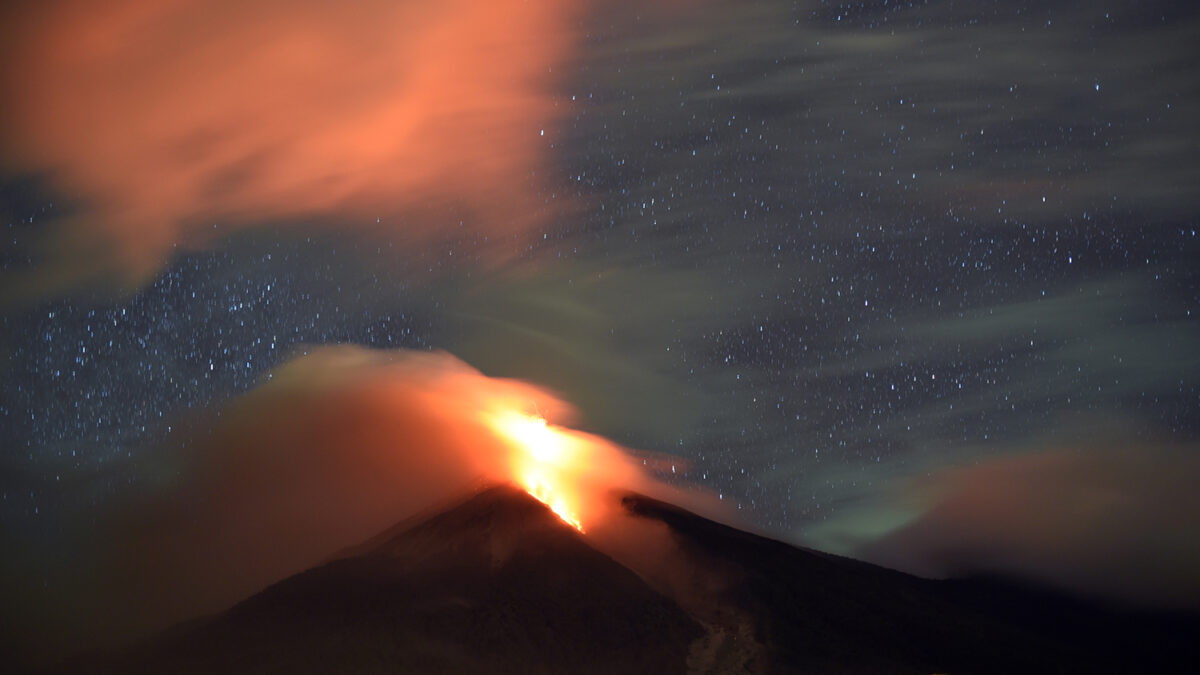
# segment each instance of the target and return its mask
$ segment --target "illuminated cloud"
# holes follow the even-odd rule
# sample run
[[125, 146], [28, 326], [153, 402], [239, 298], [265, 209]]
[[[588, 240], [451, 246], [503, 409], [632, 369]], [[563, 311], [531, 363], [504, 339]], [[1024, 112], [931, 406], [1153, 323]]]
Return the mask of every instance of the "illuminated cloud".
[[64, 0], [11, 7], [0, 14], [0, 90], [6, 103], [0, 115], [0, 170], [45, 176], [75, 211], [48, 242], [57, 267], [41, 270], [41, 284], [51, 291], [88, 277], [115, 277], [129, 283], [157, 268], [176, 244], [201, 245], [226, 228], [268, 223], [336, 221], [339, 227], [382, 228], [397, 242], [470, 241], [481, 249], [519, 237], [548, 213], [538, 191], [544, 183], [543, 154], [551, 146], [558, 109], [551, 93], [558, 65], [570, 54], [572, 8], [565, 0], [436, 1], [267, 2], [122, 0], [108, 4]]

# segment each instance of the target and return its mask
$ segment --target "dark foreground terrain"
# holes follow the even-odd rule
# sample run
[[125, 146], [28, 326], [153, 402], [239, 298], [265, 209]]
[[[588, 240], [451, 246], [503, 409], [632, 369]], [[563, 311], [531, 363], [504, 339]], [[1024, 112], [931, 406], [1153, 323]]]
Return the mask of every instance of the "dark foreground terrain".
[[929, 581], [856, 561], [800, 549], [716, 523], [670, 505], [634, 494], [621, 502], [633, 517], [659, 523], [671, 551], [661, 562], [632, 564], [639, 574], [598, 550], [537, 501], [514, 487], [494, 487], [428, 519], [395, 527], [342, 558], [277, 583], [218, 616], [180, 626], [149, 643], [118, 654], [86, 656], [65, 665], [62, 672], [245, 673], [654, 673], [795, 672], [818, 673], [1107, 673], [1196, 672], [1200, 616], [1124, 611], [999, 580]]

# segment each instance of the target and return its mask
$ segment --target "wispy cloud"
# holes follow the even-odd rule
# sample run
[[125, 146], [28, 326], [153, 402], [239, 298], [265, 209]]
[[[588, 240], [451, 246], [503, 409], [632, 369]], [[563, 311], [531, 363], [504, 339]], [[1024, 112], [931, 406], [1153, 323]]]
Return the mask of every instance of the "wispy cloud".
[[480, 250], [516, 250], [513, 240], [549, 214], [539, 191], [547, 182], [543, 162], [556, 137], [555, 69], [573, 50], [572, 6], [561, 0], [474, 2], [225, 2], [125, 0], [104, 5], [65, 0], [12, 6], [3, 14], [1, 88], [6, 105], [0, 116], [0, 165], [9, 172], [44, 175], [75, 213], [48, 242], [53, 267], [39, 269], [36, 284], [53, 291], [92, 276], [131, 282], [157, 269], [177, 245], [201, 245], [231, 227], [330, 220], [350, 232], [376, 228], [403, 245], [439, 240], [474, 241]]

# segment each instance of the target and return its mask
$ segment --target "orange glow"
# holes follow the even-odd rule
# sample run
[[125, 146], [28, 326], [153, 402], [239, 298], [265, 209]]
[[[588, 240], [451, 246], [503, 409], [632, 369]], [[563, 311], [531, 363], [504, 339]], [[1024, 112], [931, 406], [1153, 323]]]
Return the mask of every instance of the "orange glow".
[[579, 515], [581, 497], [577, 485], [577, 475], [587, 469], [580, 464], [581, 453], [577, 443], [568, 432], [548, 424], [541, 416], [530, 416], [513, 410], [495, 415], [492, 419], [492, 426], [517, 447], [512, 459], [514, 478], [530, 494], [545, 504], [564, 521], [581, 532], [585, 531]]
[[582, 524], [563, 499], [556, 497], [553, 489], [548, 485], [541, 483], [535, 478], [529, 480], [526, 486], [526, 491], [547, 506], [565, 522], [573, 526], [581, 533], [585, 532]]
[[514, 413], [502, 419], [501, 427], [507, 434], [522, 444], [537, 462], [559, 464], [565, 460], [565, 440], [559, 437], [558, 432], [550, 428], [545, 419], [539, 416], [530, 417]]

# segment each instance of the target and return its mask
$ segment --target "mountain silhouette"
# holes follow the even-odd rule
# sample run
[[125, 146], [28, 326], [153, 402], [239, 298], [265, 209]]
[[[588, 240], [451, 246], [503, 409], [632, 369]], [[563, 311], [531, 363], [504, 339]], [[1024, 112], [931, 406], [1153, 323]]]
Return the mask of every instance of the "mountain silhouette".
[[599, 547], [518, 487], [492, 486], [445, 510], [404, 522], [325, 564], [283, 580], [218, 615], [181, 625], [150, 641], [114, 655], [81, 657], [64, 668], [65, 672], [280, 673], [829, 673], [1194, 672], [1200, 650], [1192, 644], [1200, 633], [1200, 618], [1193, 614], [1124, 610], [1003, 579], [927, 580], [861, 562], [796, 547], [708, 520], [671, 504], [635, 494], [614, 495], [629, 523], [654, 526], [655, 546]]

